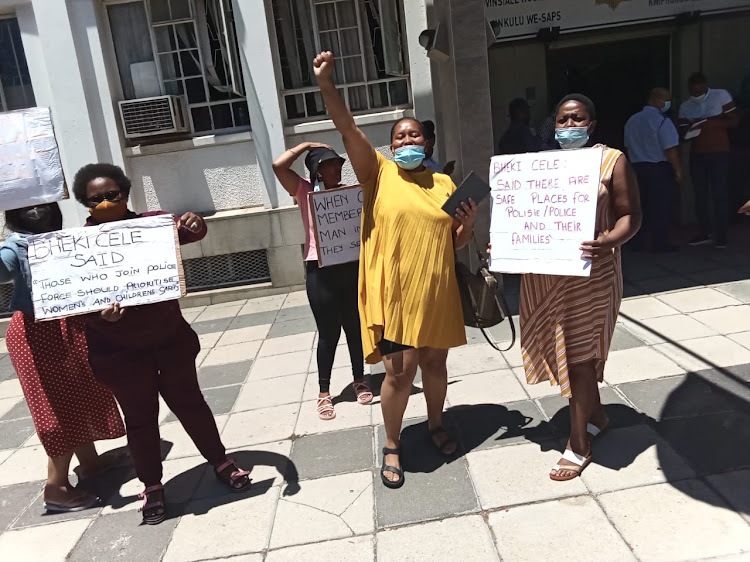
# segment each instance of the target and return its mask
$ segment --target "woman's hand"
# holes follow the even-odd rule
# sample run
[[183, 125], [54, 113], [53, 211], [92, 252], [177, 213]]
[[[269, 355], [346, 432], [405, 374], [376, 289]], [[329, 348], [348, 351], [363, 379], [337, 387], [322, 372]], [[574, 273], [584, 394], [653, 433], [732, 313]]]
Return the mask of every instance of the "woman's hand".
[[124, 315], [126, 311], [125, 307], [121, 307], [119, 303], [113, 303], [108, 307], [100, 312], [101, 318], [106, 321], [111, 323], [118, 322]]
[[180, 228], [184, 227], [191, 231], [195, 233], [200, 231], [202, 227], [202, 219], [196, 214], [191, 212], [187, 212], [182, 216], [178, 222], [177, 227]]
[[614, 245], [609, 242], [605, 234], [600, 234], [596, 240], [583, 242], [580, 249], [583, 253], [581, 258], [588, 260], [594, 260], [607, 255], [611, 255]]
[[332, 52], [328, 51], [323, 51], [315, 57], [313, 61], [314, 73], [319, 83], [320, 81], [332, 82], [332, 80], [334, 69], [334, 56]]
[[469, 198], [468, 202], [462, 202], [460, 207], [456, 211], [457, 218], [464, 231], [471, 231], [473, 228], [476, 220], [478, 207], [477, 206], [473, 199]]
[[325, 148], [330, 150], [334, 150], [332, 146], [324, 143], [312, 142], [308, 142], [306, 147], [307, 152], [308, 151], [317, 148]]

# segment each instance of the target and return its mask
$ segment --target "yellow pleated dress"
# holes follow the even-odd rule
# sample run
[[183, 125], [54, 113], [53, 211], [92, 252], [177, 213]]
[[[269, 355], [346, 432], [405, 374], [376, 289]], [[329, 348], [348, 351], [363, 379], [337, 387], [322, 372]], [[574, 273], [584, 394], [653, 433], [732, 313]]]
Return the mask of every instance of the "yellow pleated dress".
[[362, 183], [363, 203], [359, 284], [359, 305], [363, 347], [366, 363], [373, 364], [382, 360], [376, 344], [384, 338], [393, 342], [417, 348], [424, 347], [446, 349], [466, 344], [466, 338], [459, 293], [455, 272], [452, 220], [441, 208], [456, 188], [449, 176], [428, 170], [417, 172], [403, 170], [377, 152], [377, 172], [372, 174], [370, 180]]

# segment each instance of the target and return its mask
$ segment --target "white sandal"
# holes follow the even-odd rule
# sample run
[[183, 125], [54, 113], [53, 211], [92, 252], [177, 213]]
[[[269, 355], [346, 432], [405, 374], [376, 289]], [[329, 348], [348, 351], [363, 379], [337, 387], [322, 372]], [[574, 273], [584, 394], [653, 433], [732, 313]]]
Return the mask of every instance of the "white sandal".
[[336, 416], [332, 400], [330, 395], [325, 397], [318, 397], [317, 402], [317, 411], [320, 419], [327, 421], [334, 419]]
[[558, 473], [563, 470], [573, 472], [573, 476], [561, 477], [554, 474], [550, 473], [550, 479], [557, 481], [569, 481], [579, 476], [592, 460], [592, 456], [590, 452], [588, 456], [580, 455], [569, 449], [566, 449], [563, 454], [561, 459], [569, 462], [576, 466], [561, 466], [560, 464], [556, 464], [552, 469], [555, 473]]

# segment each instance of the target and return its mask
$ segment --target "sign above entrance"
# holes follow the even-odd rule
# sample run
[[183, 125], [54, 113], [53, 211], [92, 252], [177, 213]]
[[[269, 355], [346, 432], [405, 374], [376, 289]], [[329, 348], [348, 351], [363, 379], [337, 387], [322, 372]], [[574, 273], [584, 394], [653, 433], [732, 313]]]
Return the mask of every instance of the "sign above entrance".
[[687, 12], [712, 13], [750, 8], [750, 0], [485, 0], [486, 14], [497, 40], [517, 39], [530, 36], [535, 36], [540, 29], [559, 27], [562, 33], [595, 28], [626, 25], [642, 22], [670, 19]]

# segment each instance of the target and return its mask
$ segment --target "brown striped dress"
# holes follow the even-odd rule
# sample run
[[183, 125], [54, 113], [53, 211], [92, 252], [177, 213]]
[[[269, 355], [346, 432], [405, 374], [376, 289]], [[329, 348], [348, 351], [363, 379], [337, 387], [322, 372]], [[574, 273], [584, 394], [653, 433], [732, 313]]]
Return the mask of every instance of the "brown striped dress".
[[[620, 249], [615, 247], [610, 256], [602, 257], [592, 263], [590, 277], [582, 277], [526, 274], [522, 275], [520, 313], [522, 355], [527, 383], [534, 384], [544, 381], [560, 386], [562, 396], [572, 398], [569, 380], [569, 367], [595, 360], [597, 377], [601, 381], [622, 298], [623, 288]], [[615, 165], [622, 154], [619, 150], [604, 147], [597, 204], [596, 235], [609, 232], [616, 224], [609, 190]]]

